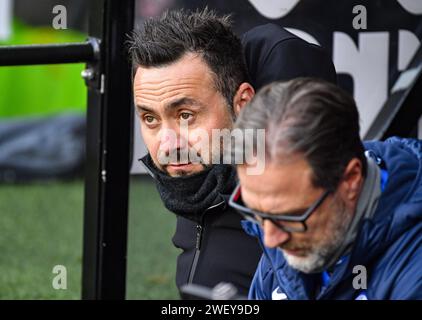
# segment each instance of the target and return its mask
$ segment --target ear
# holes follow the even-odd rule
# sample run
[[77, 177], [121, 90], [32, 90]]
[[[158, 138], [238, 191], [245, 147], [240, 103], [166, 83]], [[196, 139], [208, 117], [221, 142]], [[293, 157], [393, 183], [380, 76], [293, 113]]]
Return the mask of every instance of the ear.
[[234, 97], [233, 102], [233, 106], [236, 116], [240, 113], [241, 109], [248, 103], [250, 102], [255, 94], [255, 93], [254, 89], [250, 83], [244, 82], [239, 87]]
[[342, 181], [340, 182], [339, 189], [340, 195], [347, 205], [353, 208], [356, 204], [360, 194], [363, 184], [364, 179], [362, 170], [362, 165], [361, 161], [357, 158], [352, 158], [346, 167], [344, 172]]

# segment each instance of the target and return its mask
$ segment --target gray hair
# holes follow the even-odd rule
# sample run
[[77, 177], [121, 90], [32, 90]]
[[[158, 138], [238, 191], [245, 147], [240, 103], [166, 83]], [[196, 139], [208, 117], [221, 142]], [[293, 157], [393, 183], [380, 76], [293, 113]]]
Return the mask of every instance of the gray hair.
[[334, 191], [337, 187], [342, 177], [346, 166], [352, 158], [357, 158], [362, 161], [363, 174], [366, 175], [366, 162], [363, 145], [359, 135], [359, 114], [354, 99], [342, 89], [326, 81], [309, 78], [299, 78], [286, 82], [275, 82], [262, 88], [250, 103], [243, 109], [236, 122], [236, 127], [242, 130], [247, 129], [266, 129], [265, 148], [265, 156], [268, 162], [277, 163], [286, 155], [296, 153], [302, 153], [313, 170], [312, 185]]

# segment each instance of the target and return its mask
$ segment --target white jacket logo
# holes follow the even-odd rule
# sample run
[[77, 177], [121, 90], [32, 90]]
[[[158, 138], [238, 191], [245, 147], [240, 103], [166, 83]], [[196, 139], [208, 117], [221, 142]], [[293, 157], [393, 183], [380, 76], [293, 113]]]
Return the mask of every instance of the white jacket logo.
[[286, 294], [282, 292], [279, 291], [279, 287], [277, 287], [272, 293], [272, 300], [286, 300], [288, 299]]

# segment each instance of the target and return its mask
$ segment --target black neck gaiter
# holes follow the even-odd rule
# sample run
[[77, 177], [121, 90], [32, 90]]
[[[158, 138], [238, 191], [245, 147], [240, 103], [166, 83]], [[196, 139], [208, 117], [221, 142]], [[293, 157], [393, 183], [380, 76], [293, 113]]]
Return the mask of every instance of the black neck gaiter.
[[176, 214], [188, 219], [199, 222], [203, 212], [210, 207], [224, 200], [222, 196], [230, 194], [233, 190], [236, 184], [236, 172], [234, 167], [230, 165], [220, 164], [214, 165], [201, 172], [187, 176], [177, 177], [172, 177], [157, 168], [154, 164], [149, 154], [140, 159], [150, 172], [156, 182], [157, 188], [161, 198], [166, 208]]

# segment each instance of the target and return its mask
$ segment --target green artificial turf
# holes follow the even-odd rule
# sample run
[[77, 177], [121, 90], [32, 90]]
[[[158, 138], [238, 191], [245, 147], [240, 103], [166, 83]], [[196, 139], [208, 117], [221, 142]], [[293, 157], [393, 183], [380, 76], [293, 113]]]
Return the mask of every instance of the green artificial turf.
[[[80, 299], [81, 285], [83, 208], [83, 181], [73, 181], [71, 182], [54, 182], [23, 185], [0, 185], [0, 299]], [[171, 243], [175, 225], [175, 217], [164, 209], [151, 179], [144, 178], [132, 178], [130, 198], [128, 256], [127, 299], [177, 299], [178, 295], [174, 282], [177, 251]], [[57, 290], [52, 287], [52, 280], [57, 275], [52, 272], [54, 265], [65, 265], [67, 272], [67, 290]]]

